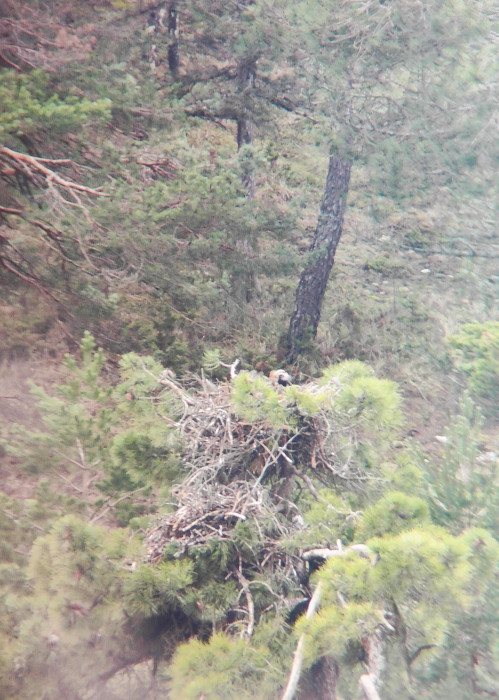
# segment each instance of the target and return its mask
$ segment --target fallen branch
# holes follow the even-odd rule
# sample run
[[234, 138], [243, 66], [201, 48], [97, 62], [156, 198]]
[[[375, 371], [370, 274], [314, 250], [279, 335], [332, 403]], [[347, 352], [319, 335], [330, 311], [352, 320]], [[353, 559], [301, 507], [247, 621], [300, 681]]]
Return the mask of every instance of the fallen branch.
[[19, 216], [23, 218], [24, 218], [23, 211], [19, 209], [10, 208], [8, 207], [0, 206], [0, 213], [15, 215]]
[[0, 146], [0, 161], [3, 156], [4, 162], [26, 177], [38, 187], [45, 186], [49, 187], [54, 184], [67, 190], [75, 191], [94, 196], [103, 197], [109, 197], [110, 195], [102, 192], [100, 188], [91, 188], [74, 182], [64, 178], [59, 175], [53, 170], [45, 165], [46, 163], [52, 166], [63, 164], [70, 164], [73, 162], [66, 159], [49, 159], [32, 156], [28, 154], [18, 152], [4, 146]]

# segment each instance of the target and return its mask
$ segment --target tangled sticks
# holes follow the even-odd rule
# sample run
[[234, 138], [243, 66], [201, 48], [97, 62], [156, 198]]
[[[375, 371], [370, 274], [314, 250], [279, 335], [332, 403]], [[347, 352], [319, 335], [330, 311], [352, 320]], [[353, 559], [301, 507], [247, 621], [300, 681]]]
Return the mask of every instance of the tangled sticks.
[[181, 552], [192, 546], [201, 545], [214, 538], [229, 539], [238, 523], [251, 519], [253, 527], [273, 533], [270, 538], [261, 531], [261, 539], [269, 544], [302, 526], [303, 520], [292, 495], [296, 485], [306, 488], [316, 500], [321, 500], [316, 488], [319, 483], [331, 486], [341, 483], [342, 487], [360, 488], [370, 476], [360, 469], [351, 455], [358, 438], [353, 428], [346, 429], [332, 407], [334, 398], [343, 390], [338, 379], [319, 385], [312, 382], [303, 385], [279, 386], [260, 373], [242, 372], [229, 381], [213, 382], [204, 377], [189, 376], [182, 383], [166, 371], [157, 381], [163, 388], [158, 404], [170, 402], [170, 415], [162, 418], [179, 430], [184, 446], [182, 456], [185, 479], [171, 491], [177, 502], [175, 512], [163, 514], [146, 538], [148, 562], [159, 559], [167, 543], [175, 541]]

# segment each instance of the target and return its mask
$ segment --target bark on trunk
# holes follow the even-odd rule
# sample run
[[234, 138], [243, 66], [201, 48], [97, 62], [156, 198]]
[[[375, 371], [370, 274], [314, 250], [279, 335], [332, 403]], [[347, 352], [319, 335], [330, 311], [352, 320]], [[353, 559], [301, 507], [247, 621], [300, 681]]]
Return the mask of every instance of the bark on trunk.
[[385, 666], [384, 649], [384, 635], [382, 631], [378, 630], [371, 635], [367, 644], [368, 659], [367, 663], [368, 667], [368, 672], [362, 675], [359, 680], [360, 686], [364, 694], [365, 700], [381, 700], [378, 689], [381, 684], [381, 677]]
[[336, 660], [330, 656], [325, 656], [309, 668], [303, 675], [295, 700], [336, 700], [337, 696], [336, 692], [336, 688], [339, 675], [339, 669]]
[[[281, 700], [336, 700], [336, 687], [339, 674], [338, 664], [332, 656], [325, 656], [321, 658], [314, 664], [301, 676], [305, 643], [305, 634], [301, 634], [295, 652], [289, 680]], [[305, 618], [310, 619], [315, 615], [320, 604], [322, 592], [322, 583], [319, 582], [309, 603]]]
[[310, 248], [311, 259], [303, 271], [297, 288], [295, 309], [290, 322], [287, 343], [287, 362], [293, 363], [307, 340], [315, 338], [320, 317], [321, 305], [334, 260], [335, 252], [342, 233], [344, 213], [350, 178], [351, 162], [332, 155], [330, 157], [325, 189], [313, 242]]
[[176, 77], [177, 75], [180, 62], [179, 55], [179, 37], [178, 14], [176, 4], [177, 3], [171, 2], [168, 11], [168, 30], [170, 38], [170, 43], [168, 47], [168, 55], [167, 59], [170, 72]]

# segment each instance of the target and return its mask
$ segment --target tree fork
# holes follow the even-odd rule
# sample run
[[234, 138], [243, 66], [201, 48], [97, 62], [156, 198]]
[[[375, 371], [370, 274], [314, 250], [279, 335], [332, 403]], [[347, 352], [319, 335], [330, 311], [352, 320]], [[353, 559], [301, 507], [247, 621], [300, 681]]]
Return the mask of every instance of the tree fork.
[[334, 257], [343, 229], [343, 221], [350, 178], [351, 162], [331, 154], [329, 161], [328, 173], [318, 221], [313, 241], [310, 247], [311, 259], [303, 271], [297, 288], [295, 308], [289, 324], [287, 343], [287, 362], [294, 362], [307, 338], [315, 338], [320, 317], [321, 306], [329, 277], [334, 261]]

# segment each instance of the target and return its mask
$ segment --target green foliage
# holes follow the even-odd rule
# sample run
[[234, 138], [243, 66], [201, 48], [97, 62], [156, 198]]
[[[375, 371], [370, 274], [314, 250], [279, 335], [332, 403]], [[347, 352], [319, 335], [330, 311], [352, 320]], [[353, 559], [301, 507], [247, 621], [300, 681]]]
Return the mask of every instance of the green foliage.
[[78, 693], [88, 682], [109, 669], [110, 650], [128, 646], [123, 637], [124, 614], [121, 603], [123, 581], [129, 574], [124, 565], [125, 558], [137, 556], [139, 543], [130, 539], [125, 532], [107, 530], [72, 516], [66, 516], [55, 523], [48, 533], [38, 538], [33, 546], [27, 571], [29, 586], [19, 585], [7, 595], [8, 620], [13, 627], [16, 640], [12, 652], [17, 662], [12, 661], [24, 669], [23, 674], [17, 676], [17, 687], [23, 697], [56, 697], [63, 687], [65, 693]]
[[290, 547], [294, 549], [298, 547], [304, 548], [308, 546], [313, 547], [322, 542], [334, 543], [339, 539], [344, 543], [349, 543], [353, 541], [354, 535], [361, 513], [355, 510], [353, 504], [349, 503], [347, 497], [341, 498], [335, 491], [328, 489], [321, 489], [318, 493], [320, 500], [315, 500], [307, 507], [303, 502], [301, 506], [304, 513], [305, 527], [294, 534], [290, 539]]
[[166, 614], [184, 606], [186, 591], [193, 581], [193, 567], [190, 561], [177, 561], [175, 562], [163, 562], [156, 566], [142, 566], [132, 573], [126, 583], [124, 591], [126, 596], [125, 605], [128, 613], [137, 618], [147, 618]]
[[266, 377], [259, 375], [254, 376], [248, 372], [240, 372], [233, 380], [232, 400], [237, 413], [246, 420], [253, 422], [263, 421], [276, 428], [286, 427], [288, 418], [282, 396]]
[[480, 433], [483, 423], [481, 413], [469, 395], [465, 395], [461, 403], [460, 414], [455, 417], [447, 431], [444, 454], [436, 463], [422, 461], [433, 520], [457, 533], [468, 527], [477, 526], [485, 526], [497, 537], [499, 533], [499, 500], [497, 494], [498, 459], [496, 454], [492, 452], [480, 454]]
[[[35, 215], [29, 191], [23, 190], [26, 218], [40, 218], [56, 232], [35, 240], [26, 220], [15, 226], [7, 215], [5, 246], [12, 245], [14, 274], [33, 270], [35, 283], [57, 290], [58, 312], [32, 312], [33, 300], [20, 303], [23, 280], [17, 277], [1, 324], [28, 354], [48, 350], [61, 321], [69, 331], [89, 327], [113, 356], [109, 364], [86, 333], [78, 359], [67, 359], [68, 380], [51, 391], [34, 388], [44, 427], [19, 430], [13, 447], [23, 473], [7, 458], [5, 493], [0, 499], [1, 571], [0, 686], [11, 698], [114, 697], [279, 697], [296, 637], [283, 622], [284, 612], [305, 589], [302, 555], [305, 548], [368, 543], [373, 555], [334, 555], [316, 576], [325, 583], [324, 605], [315, 619], [297, 625], [307, 633], [307, 663], [332, 652], [341, 664], [341, 678], [355, 684], [369, 634], [385, 633], [387, 664], [380, 695], [467, 699], [496, 689], [498, 646], [496, 462], [480, 459], [480, 416], [469, 403], [451, 426], [442, 460], [416, 466], [400, 440], [401, 404], [399, 390], [358, 358], [403, 379], [406, 394], [418, 383], [410, 419], [418, 428], [446, 405], [429, 362], [445, 372], [439, 316], [455, 311], [461, 323], [477, 318], [448, 341], [457, 364], [488, 411], [497, 389], [497, 323], [479, 321], [487, 311], [476, 300], [446, 308], [453, 284], [460, 283], [467, 302], [466, 280], [488, 285], [487, 262], [477, 254], [458, 283], [454, 263], [464, 250], [488, 245], [493, 218], [484, 201], [495, 174], [492, 124], [494, 64], [492, 0], [414, 3], [409, 0], [222, 4], [211, 0], [182, 3], [180, 72], [173, 78], [166, 69], [166, 33], [148, 34], [132, 1], [69, 5], [76, 32], [95, 32], [97, 47], [89, 57], [61, 71], [0, 72], [0, 139], [42, 156], [69, 156], [79, 163], [81, 182], [95, 181], [113, 195], [74, 213], [48, 188], [34, 194], [42, 210]], [[222, 358], [275, 360], [279, 338], [290, 314], [297, 275], [316, 223], [328, 148], [353, 160], [350, 229], [334, 279], [335, 293], [325, 300], [314, 371], [330, 360], [356, 359], [327, 367], [318, 378], [283, 388], [247, 371], [223, 387], [234, 462], [240, 437], [254, 432], [256, 449], [273, 451], [277, 461], [254, 489], [257, 512], [222, 531], [208, 520], [199, 520], [187, 546], [171, 535], [160, 563], [144, 565], [140, 539], [150, 524], [147, 513], [183, 514], [172, 495], [184, 488], [183, 437], [176, 426], [188, 409], [168, 382], [177, 374], [203, 366], [216, 379], [227, 380]], [[259, 478], [244, 465], [224, 464], [210, 483], [215, 495], [236, 472], [244, 492]], [[252, 121], [255, 141], [236, 152], [235, 122], [243, 112]], [[256, 86], [241, 86], [236, 73], [247, 59], [256, 59]], [[199, 406], [196, 379], [191, 374], [178, 381], [194, 412]], [[236, 573], [245, 577], [254, 605], [255, 627], [251, 641], [236, 637], [248, 630], [249, 598]], [[153, 71], [144, 59], [155, 41], [160, 63]], [[249, 200], [240, 178], [255, 176], [255, 198]], [[406, 660], [420, 651], [411, 668], [415, 686], [405, 686]], [[321, 467], [316, 436], [321, 436], [329, 465]], [[122, 353], [117, 386], [110, 390], [117, 353]], [[415, 294], [421, 268], [433, 273]], [[201, 545], [195, 539], [206, 523], [210, 532]], [[435, 244], [450, 256], [439, 262]]]
[[86, 332], [81, 345], [81, 363], [69, 356], [66, 357], [66, 366], [71, 373], [68, 383], [56, 387], [57, 396], [52, 396], [36, 385], [31, 384], [31, 391], [36, 397], [44, 425], [44, 430], [29, 431], [19, 425], [16, 438], [11, 451], [22, 457], [27, 470], [36, 472], [43, 471], [59, 466], [74, 472], [76, 467], [83, 471], [102, 460], [107, 461], [107, 447], [109, 443], [109, 431], [115, 420], [109, 405], [110, 390], [101, 387], [100, 376], [104, 362], [102, 350], [95, 351], [95, 345], [92, 336]]
[[2, 106], [2, 112], [0, 116], [0, 140], [4, 142], [7, 137], [35, 134], [41, 130], [57, 133], [67, 131], [86, 124], [93, 120], [103, 121], [109, 119], [111, 104], [109, 98], [93, 101], [75, 94], [69, 94], [62, 98], [50, 87], [48, 74], [41, 70], [35, 70], [28, 74], [18, 73], [4, 68], [0, 73], [0, 102]]
[[382, 433], [390, 434], [401, 422], [400, 399], [396, 386], [392, 381], [375, 378], [373, 369], [360, 361], [347, 361], [336, 365], [332, 365], [324, 371], [317, 384], [291, 385], [283, 390], [279, 387], [275, 387], [263, 375], [245, 372], [239, 373], [233, 381], [232, 397], [236, 411], [250, 422], [265, 421], [274, 427], [287, 427], [292, 429], [296, 427], [298, 416], [309, 417], [316, 416], [320, 410], [335, 415], [349, 421], [350, 425], [362, 424], [365, 430], [375, 429]]
[[417, 459], [408, 452], [404, 452], [397, 455], [395, 464], [388, 464], [384, 470], [384, 475], [389, 487], [401, 492], [426, 499], [426, 489], [424, 479], [424, 472], [417, 464]]
[[[380, 455], [385, 453], [401, 422], [400, 399], [396, 386], [392, 381], [376, 379], [373, 369], [360, 361], [348, 361], [328, 367], [317, 381], [284, 387], [274, 385], [264, 376], [255, 372], [241, 372], [232, 382], [232, 399], [235, 412], [246, 421], [286, 432], [291, 435], [306, 431], [310, 420], [317, 421], [326, 437], [322, 449], [333, 457], [339, 471], [350, 484], [368, 482], [374, 477], [380, 466]], [[314, 460], [315, 456], [306, 455], [305, 460]]]
[[102, 387], [100, 376], [104, 362], [102, 349], [95, 351], [94, 339], [89, 333], [85, 333], [81, 345], [81, 361], [77, 362], [73, 357], [67, 356], [65, 364], [70, 373], [69, 382], [55, 388], [58, 396], [52, 396], [39, 387], [31, 384], [31, 391], [36, 397], [44, 425], [44, 430], [29, 431], [19, 425], [12, 451], [22, 457], [27, 469], [35, 472], [44, 471], [59, 466], [74, 472], [76, 467], [83, 471], [87, 470], [101, 461], [108, 462], [109, 431], [116, 420], [109, 406], [110, 390]]
[[402, 421], [402, 416], [400, 408], [401, 400], [395, 383], [374, 376], [374, 370], [368, 365], [359, 361], [351, 360], [327, 367], [318, 382], [321, 389], [326, 390], [331, 407], [328, 412], [328, 419], [335, 427], [329, 438], [340, 464], [350, 464], [359, 470], [358, 476], [360, 480], [369, 478], [367, 470], [378, 470], [380, 461], [380, 456], [385, 453], [391, 441], [395, 436]]
[[[432, 607], [444, 620], [446, 612], [458, 602], [469, 575], [469, 568], [466, 561], [467, 551], [464, 543], [442, 530], [429, 528], [405, 531], [396, 536], [385, 537], [369, 541], [369, 545], [379, 556], [379, 560], [372, 572], [372, 580], [378, 594], [394, 600], [398, 606], [407, 607], [407, 615], [415, 614], [415, 620], [425, 619], [424, 611]], [[430, 616], [428, 620], [429, 626], [433, 624]]]
[[373, 369], [367, 365], [356, 360], [350, 360], [337, 365], [332, 365], [323, 372], [322, 384], [336, 380], [341, 385], [341, 390], [335, 400], [335, 405], [344, 412], [352, 421], [361, 417], [362, 421], [381, 429], [391, 430], [400, 425], [402, 418], [400, 410], [400, 397], [395, 383], [389, 380], [382, 380], [375, 377]]
[[269, 649], [263, 646], [256, 648], [243, 639], [230, 638], [221, 632], [212, 636], [208, 643], [193, 640], [179, 647], [175, 655], [170, 671], [172, 678], [172, 699], [177, 700], [197, 700], [201, 695], [212, 700], [230, 699], [236, 696], [243, 699], [273, 697], [278, 690], [280, 677], [270, 662]]
[[[458, 333], [448, 338], [448, 343], [456, 358], [456, 365], [468, 378], [470, 390], [479, 397], [493, 403], [499, 391], [499, 322], [492, 321], [484, 323], [475, 322], [464, 325]], [[493, 405], [491, 411], [496, 410]]]
[[[497, 643], [499, 624], [499, 599], [497, 587], [497, 576], [499, 572], [499, 544], [487, 531], [473, 528], [464, 532], [459, 539], [466, 546], [469, 574], [464, 587], [465, 605], [456, 619], [451, 620], [452, 626], [442, 649], [436, 657], [425, 664], [418, 664], [415, 670], [422, 687], [433, 680], [435, 697], [448, 697], [449, 688], [456, 687], [455, 695], [463, 699], [490, 691], [494, 687], [490, 680], [497, 676]], [[475, 661], [470, 665], [470, 651]], [[477, 662], [483, 674], [476, 669]]]
[[[63, 501], [74, 512], [81, 511], [83, 500], [94, 486], [109, 498], [117, 497], [111, 511], [120, 526], [126, 526], [130, 520], [155, 509], [154, 487], [169, 487], [180, 473], [179, 454], [181, 447], [179, 436], [166, 424], [161, 411], [175, 414], [178, 410], [179, 398], [173, 391], [164, 395], [160, 409], [155, 394], [163, 368], [152, 358], [129, 354], [121, 359], [123, 382], [115, 389], [105, 385], [102, 375], [105, 360], [102, 349], [96, 350], [94, 338], [86, 331], [82, 340], [80, 361], [68, 356], [64, 362], [69, 374], [67, 383], [55, 387], [56, 397], [33, 385], [43, 423], [43, 430], [28, 430], [21, 426], [17, 427], [11, 451], [23, 460], [24, 468], [29, 472], [50, 474], [55, 471], [58, 477], [80, 497]], [[50, 520], [54, 515], [43, 501], [40, 494], [32, 511], [32, 517]], [[109, 510], [108, 502], [94, 497], [93, 507]]]
[[203, 368], [212, 373], [219, 369], [222, 363], [221, 352], [219, 348], [213, 349], [206, 349], [203, 358]]
[[120, 358], [120, 368], [122, 380], [119, 390], [122, 395], [131, 392], [139, 399], [149, 396], [154, 389], [158, 387], [158, 380], [163, 370], [163, 368], [160, 363], [150, 356], [140, 356], [135, 353], [127, 353]]
[[317, 415], [321, 409], [328, 410], [331, 406], [331, 395], [325, 390], [319, 392], [315, 386], [311, 392], [309, 387], [302, 387], [298, 385], [292, 385], [285, 388], [285, 396], [289, 405], [295, 407], [300, 415], [306, 417], [312, 417]]
[[[100, 557], [102, 534], [102, 529], [91, 525], [73, 516], [66, 516], [55, 524], [50, 534], [37, 539], [33, 547], [28, 573], [35, 582], [37, 587], [49, 594], [62, 589], [71, 590], [75, 587], [79, 588], [80, 577], [89, 582], [95, 579], [96, 568], [100, 562]], [[82, 585], [84, 595], [89, 592]], [[60, 565], [65, 560], [65, 566]]]
[[356, 534], [361, 541], [386, 534], [397, 534], [405, 530], [422, 527], [430, 523], [430, 511], [427, 503], [420, 498], [410, 496], [400, 492], [388, 492], [377, 503], [365, 509], [362, 517], [360, 526]]
[[132, 479], [136, 479], [137, 483], [143, 482], [144, 478], [148, 480], [156, 479], [158, 483], [172, 482], [178, 477], [180, 469], [178, 453], [178, 445], [176, 440], [169, 440], [170, 431], [164, 430], [162, 435], [158, 426], [155, 431], [152, 427], [148, 430], [144, 420], [136, 420], [134, 427], [115, 436], [112, 446], [112, 454], [115, 465], [123, 467]]
[[362, 640], [372, 634], [381, 621], [380, 615], [370, 602], [357, 602], [353, 601], [345, 608], [333, 606], [324, 608], [311, 625], [302, 619], [297, 626], [297, 632], [306, 631], [309, 644], [310, 655], [307, 660], [310, 665], [323, 655], [332, 654], [343, 662], [352, 658], [353, 652], [357, 649], [357, 658], [353, 657], [357, 662], [361, 659]]
[[[372, 539], [367, 543], [372, 552], [371, 557], [365, 557], [353, 550], [342, 555], [331, 557], [317, 575], [324, 584], [322, 609], [313, 619], [299, 621], [298, 630], [307, 634], [310, 664], [323, 654], [332, 653], [347, 665], [355, 665], [361, 659], [364, 641], [377, 630], [383, 630], [387, 619], [391, 620], [384, 633], [389, 636], [395, 631], [391, 625], [404, 625], [404, 635], [399, 641], [404, 647], [409, 658], [423, 647], [433, 648], [433, 652], [427, 651], [425, 664], [437, 655], [441, 658], [449, 636], [459, 633], [459, 620], [468, 614], [470, 591], [478, 584], [478, 571], [483, 566], [483, 591], [487, 590], [493, 579], [498, 563], [498, 545], [489, 535], [482, 541], [477, 533], [468, 533], [457, 539], [443, 530], [426, 526]], [[392, 674], [397, 677], [397, 669], [388, 667], [385, 681], [389, 685]], [[402, 679], [398, 679], [399, 693], [404, 692]]]
[[85, 398], [101, 401], [109, 396], [109, 390], [104, 390], [97, 384], [105, 361], [104, 354], [102, 348], [95, 350], [95, 341], [92, 335], [87, 331], [85, 331], [80, 345], [81, 359], [80, 365], [71, 355], [66, 355], [65, 365], [72, 373], [71, 381], [67, 384], [60, 387], [59, 390], [62, 396], [67, 399], [73, 401]]

